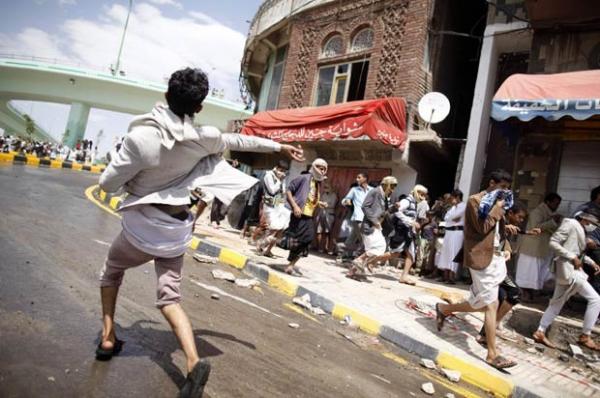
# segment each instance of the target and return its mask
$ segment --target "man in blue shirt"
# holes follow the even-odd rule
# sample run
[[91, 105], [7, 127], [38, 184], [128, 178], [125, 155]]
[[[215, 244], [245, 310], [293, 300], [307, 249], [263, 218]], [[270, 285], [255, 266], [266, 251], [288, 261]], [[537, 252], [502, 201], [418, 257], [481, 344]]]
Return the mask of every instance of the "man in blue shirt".
[[360, 229], [364, 216], [362, 208], [363, 202], [368, 192], [373, 188], [368, 185], [368, 174], [364, 171], [357, 174], [356, 180], [357, 186], [352, 187], [342, 200], [342, 205], [347, 206], [353, 206], [353, 213], [351, 217], [352, 224], [350, 233], [344, 243], [338, 244], [338, 259], [342, 261], [347, 260], [351, 260], [360, 254], [359, 251], [362, 251], [362, 238], [360, 233]]

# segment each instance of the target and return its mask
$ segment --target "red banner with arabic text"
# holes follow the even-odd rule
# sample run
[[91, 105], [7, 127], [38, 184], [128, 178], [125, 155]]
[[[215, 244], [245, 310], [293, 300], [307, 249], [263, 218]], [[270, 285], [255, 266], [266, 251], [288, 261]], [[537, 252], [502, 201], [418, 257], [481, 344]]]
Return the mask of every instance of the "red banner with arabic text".
[[406, 142], [406, 107], [405, 100], [401, 98], [385, 98], [372, 100], [354, 101], [340, 104], [316, 107], [310, 107], [259, 112], [246, 121], [241, 131], [242, 134], [267, 138], [282, 142], [292, 142], [355, 139], [368, 138], [403, 150]]

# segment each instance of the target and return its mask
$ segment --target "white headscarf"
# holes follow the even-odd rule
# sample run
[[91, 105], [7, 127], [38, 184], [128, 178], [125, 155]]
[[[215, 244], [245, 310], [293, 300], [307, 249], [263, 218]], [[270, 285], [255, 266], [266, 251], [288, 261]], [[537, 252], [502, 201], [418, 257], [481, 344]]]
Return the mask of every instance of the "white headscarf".
[[[321, 182], [319, 181], [323, 181], [326, 177], [327, 170], [328, 165], [326, 161], [324, 159], [318, 158], [313, 161], [312, 166], [310, 170], [310, 172], [315, 180]], [[323, 166], [327, 169], [324, 172], [322, 172], [315, 166]]]

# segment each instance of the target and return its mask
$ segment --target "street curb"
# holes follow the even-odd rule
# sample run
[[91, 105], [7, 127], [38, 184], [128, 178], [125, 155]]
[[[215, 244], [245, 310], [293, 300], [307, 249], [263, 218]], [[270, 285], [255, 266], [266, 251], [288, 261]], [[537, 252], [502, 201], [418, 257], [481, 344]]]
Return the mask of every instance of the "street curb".
[[[319, 307], [336, 319], [343, 320], [347, 315], [351, 317], [353, 323], [362, 331], [382, 338], [409, 352], [424, 358], [434, 360], [441, 367], [461, 372], [461, 380], [490, 393], [497, 397], [530, 398], [542, 398], [525, 387], [516, 385], [511, 381], [494, 373], [490, 369], [474, 365], [453, 354], [440, 350], [387, 325], [383, 325], [376, 320], [369, 317], [356, 310], [335, 302], [300, 285], [282, 278], [279, 273], [251, 261], [249, 257], [232, 249], [220, 246], [202, 239], [194, 237], [189, 247], [199, 253], [217, 258], [224, 263], [253, 276], [290, 297], [309, 294], [312, 304]], [[113, 210], [118, 210], [122, 200], [120, 196], [108, 194], [95, 186], [87, 189], [93, 190], [94, 196]]]
[[10, 163], [20, 165], [25, 165], [42, 168], [69, 169], [80, 171], [87, 171], [92, 173], [99, 174], [104, 171], [104, 167], [96, 166], [84, 165], [74, 162], [69, 161], [53, 160], [43, 158], [41, 159], [34, 155], [25, 155], [10, 153], [0, 153], [0, 162], [5, 163]]

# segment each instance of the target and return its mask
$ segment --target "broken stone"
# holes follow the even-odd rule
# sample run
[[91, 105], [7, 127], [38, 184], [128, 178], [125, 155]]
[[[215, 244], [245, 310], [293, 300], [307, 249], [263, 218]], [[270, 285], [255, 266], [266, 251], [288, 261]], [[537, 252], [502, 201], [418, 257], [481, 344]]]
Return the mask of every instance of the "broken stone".
[[68, 374], [70, 373], [70, 369], [65, 369], [65, 373]]
[[308, 293], [304, 295], [299, 297], [294, 297], [292, 300], [293, 303], [297, 305], [306, 309], [312, 309], [312, 308], [310, 296]]
[[199, 297], [199, 294], [196, 293], [194, 296], [197, 298]]
[[461, 372], [454, 370], [446, 369], [442, 369], [442, 373], [451, 381], [453, 382], [457, 382], [459, 381], [461, 376]]
[[600, 365], [599, 365], [595, 363], [588, 362], [587, 364], [586, 362], [586, 367], [587, 367], [592, 370], [596, 373], [600, 373]]
[[583, 372], [583, 370], [579, 368], [576, 367], [572, 367], [568, 369], [570, 370], [570, 371], [577, 374], [582, 374]]
[[564, 354], [560, 354], [559, 356], [559, 360], [560, 360], [564, 362], [569, 362], [570, 359], [568, 355]]
[[526, 337], [524, 337], [524, 341], [526, 344], [531, 345], [535, 344], [535, 341], [533, 339]]
[[295, 329], [299, 328], [300, 325], [297, 323], [290, 323], [287, 325], [291, 328]]
[[149, 271], [148, 270], [144, 270], [145, 275], [146, 274], [149, 274]]
[[415, 396], [417, 395], [415, 393], [411, 391], [412, 392], [409, 392], [410, 395], [414, 397]]
[[48, 376], [48, 381], [53, 382], [55, 382], [55, 378], [51, 376], [49, 378]]
[[214, 293], [212, 294], [211, 295], [211, 299], [218, 300], [220, 299], [220, 296], [218, 294]]
[[216, 264], [218, 260], [217, 259], [216, 257], [208, 256], [203, 254], [197, 253], [196, 252], [193, 256], [194, 260], [195, 260], [201, 263]]
[[212, 274], [213, 278], [217, 279], [226, 280], [231, 282], [235, 282], [236, 279], [232, 272], [224, 271], [220, 270], [216, 269], [218, 270], [212, 270]]
[[436, 369], [436, 365], [434, 361], [429, 359], [423, 358], [421, 358], [420, 362], [421, 366], [422, 366], [428, 369]]
[[578, 357], [583, 357], [584, 355], [584, 353], [582, 349], [578, 346], [573, 344], [569, 344], [569, 348], [573, 356], [577, 358]]
[[261, 283], [258, 280], [254, 279], [243, 279], [237, 278], [234, 282], [236, 286], [246, 288], [251, 288], [255, 286], [257, 286]]
[[326, 315], [326, 312], [319, 307], [313, 307], [311, 310], [311, 312], [315, 315]]
[[455, 398], [455, 395], [452, 393], [446, 393], [445, 396], [445, 398]]
[[430, 382], [426, 382], [428, 383], [423, 383], [421, 387], [422, 391], [429, 395], [433, 395], [435, 392], [435, 390], [433, 384]]
[[526, 351], [529, 353], [536, 354], [537, 352], [537, 350], [535, 348], [531, 347], [529, 349], [528, 347]]
[[545, 352], [545, 346], [541, 345], [539, 345], [539, 344], [535, 346], [535, 348], [538, 352], [542, 353]]

